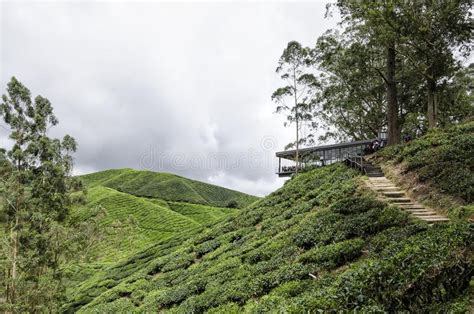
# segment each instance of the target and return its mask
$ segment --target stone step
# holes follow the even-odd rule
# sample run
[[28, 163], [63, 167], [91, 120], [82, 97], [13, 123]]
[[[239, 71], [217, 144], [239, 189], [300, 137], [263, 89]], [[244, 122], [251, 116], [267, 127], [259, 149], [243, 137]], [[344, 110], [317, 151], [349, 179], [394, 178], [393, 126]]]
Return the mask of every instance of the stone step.
[[436, 212], [424, 209], [404, 209], [404, 211], [411, 213], [430, 213], [437, 214]]
[[390, 191], [394, 190], [401, 191], [397, 186], [393, 185], [379, 185], [373, 184], [376, 189], [382, 191]]
[[402, 191], [382, 191], [382, 193], [384, 196], [391, 197], [401, 197], [405, 196], [405, 193]]
[[399, 205], [402, 209], [407, 210], [422, 210], [426, 209], [424, 207], [420, 205], [408, 204], [401, 204]]
[[412, 201], [408, 198], [398, 197], [400, 198], [387, 198], [387, 200], [388, 202], [396, 204], [397, 203], [408, 203]]
[[429, 222], [435, 223], [438, 222], [448, 222], [449, 220], [449, 219], [445, 217], [440, 216], [438, 217], [424, 217], [422, 220]]
[[424, 207], [414, 202], [405, 195], [405, 191], [401, 189], [384, 176], [383, 172], [380, 167], [371, 164], [371, 163], [364, 160], [362, 164], [368, 177], [370, 184], [370, 188], [374, 190], [384, 197], [386, 201], [398, 207], [415, 217], [431, 224], [450, 221], [449, 219], [440, 215], [432, 210], [424, 208]]
[[381, 185], [373, 184], [373, 185], [376, 189], [385, 190], [399, 190], [399, 188], [393, 185]]
[[412, 215], [418, 217], [442, 217], [437, 214], [438, 213], [430, 212], [411, 212]]

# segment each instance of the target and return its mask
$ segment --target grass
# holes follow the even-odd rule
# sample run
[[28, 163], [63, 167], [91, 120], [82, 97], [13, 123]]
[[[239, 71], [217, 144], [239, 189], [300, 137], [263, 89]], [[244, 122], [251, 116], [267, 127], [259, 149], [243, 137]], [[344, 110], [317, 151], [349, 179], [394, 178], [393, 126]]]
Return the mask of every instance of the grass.
[[113, 169], [82, 176], [81, 177], [86, 186], [93, 187], [102, 186], [107, 187], [136, 196], [159, 199], [176, 202], [183, 202], [206, 205], [217, 207], [228, 207], [229, 204], [236, 203], [238, 208], [243, 208], [256, 201], [258, 198], [254, 196], [209, 184], [166, 173], [159, 173], [148, 171], [139, 171], [131, 169]]
[[[267, 197], [211, 226], [189, 232], [184, 236], [177, 234], [165, 241], [160, 240], [136, 254], [97, 271], [93, 276], [71, 291], [63, 310], [68, 312], [91, 313], [113, 312], [228, 313], [248, 313], [281, 312], [295, 313], [320, 311], [393, 312], [469, 311], [469, 300], [466, 296], [471, 278], [474, 273], [473, 234], [467, 223], [460, 221], [429, 227], [426, 223], [412, 219], [406, 213], [379, 201], [365, 188], [358, 173], [340, 164], [336, 164], [301, 174], [287, 182], [282, 188]], [[183, 203], [168, 202], [170, 209], [198, 223], [207, 220], [208, 216], [202, 214], [199, 206], [182, 209]]]

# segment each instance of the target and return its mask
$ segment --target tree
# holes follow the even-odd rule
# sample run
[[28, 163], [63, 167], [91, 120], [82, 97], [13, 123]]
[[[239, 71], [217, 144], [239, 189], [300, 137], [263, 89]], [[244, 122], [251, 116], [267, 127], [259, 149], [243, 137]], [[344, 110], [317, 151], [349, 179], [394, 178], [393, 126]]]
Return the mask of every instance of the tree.
[[[291, 41], [284, 50], [282, 55], [279, 60], [276, 72], [281, 74], [281, 78], [288, 85], [278, 88], [272, 95], [271, 99], [278, 104], [276, 111], [278, 113], [284, 113], [288, 116], [285, 126], [295, 123], [295, 140], [294, 145], [296, 149], [296, 154], [295, 158], [296, 166], [296, 173], [298, 173], [299, 163], [299, 150], [300, 144], [304, 143], [308, 138], [300, 138], [300, 130], [303, 122], [312, 120], [312, 113], [313, 103], [311, 95], [315, 87], [318, 83], [314, 75], [308, 71], [308, 66], [310, 62], [309, 53], [309, 49], [301, 46], [301, 44], [295, 41]], [[288, 99], [291, 105], [287, 103]]]
[[396, 77], [397, 71], [397, 58], [396, 49], [400, 39], [400, 35], [399, 12], [397, 6], [397, 0], [383, 1], [372, 1], [368, 0], [356, 1], [352, 1], [338, 0], [337, 5], [343, 18], [343, 22], [348, 26], [346, 31], [351, 32], [364, 44], [384, 47], [385, 51], [385, 72], [378, 69], [378, 73], [383, 80], [386, 86], [386, 92], [388, 140], [388, 145], [400, 143], [401, 131], [399, 113], [397, 85]]
[[59, 267], [64, 249], [62, 236], [64, 228], [62, 224], [68, 216], [70, 203], [69, 192], [80, 189], [80, 185], [72, 176], [73, 153], [77, 147], [75, 140], [67, 135], [61, 140], [48, 137], [48, 130], [58, 123], [49, 100], [39, 95], [32, 101], [30, 91], [13, 76], [7, 87], [7, 95], [3, 95], [0, 107], [0, 114], [10, 131], [10, 138], [14, 145], [9, 149], [5, 149], [0, 162], [0, 191], [3, 204], [1, 211], [5, 224], [5, 234], [2, 248], [7, 256], [5, 268], [5, 298], [7, 305], [6, 311], [30, 312], [53, 311], [62, 290], [60, 285], [62, 273]]
[[357, 140], [368, 139], [377, 137], [379, 131], [387, 125], [385, 110], [385, 87], [379, 76], [377, 69], [383, 66], [384, 60], [381, 54], [381, 49], [376, 46], [364, 45], [345, 34], [341, 34], [337, 31], [328, 31], [322, 36], [318, 38], [316, 45], [312, 52], [314, 63], [321, 72], [319, 79], [321, 83], [315, 96], [315, 100], [318, 104], [318, 116], [329, 132], [319, 138], [323, 140], [330, 138], [341, 140]]
[[435, 1], [423, 0], [414, 2], [399, 1], [398, 6], [400, 20], [401, 40], [396, 51], [409, 61], [411, 66], [420, 74], [425, 81], [426, 95], [426, 113], [429, 129], [438, 126], [440, 105], [443, 87], [446, 87], [446, 81], [453, 77], [460, 68], [460, 63], [453, 54], [453, 50], [459, 50], [464, 58], [469, 54], [473, 36], [472, 15], [472, 1], [468, 0], [444, 1]]

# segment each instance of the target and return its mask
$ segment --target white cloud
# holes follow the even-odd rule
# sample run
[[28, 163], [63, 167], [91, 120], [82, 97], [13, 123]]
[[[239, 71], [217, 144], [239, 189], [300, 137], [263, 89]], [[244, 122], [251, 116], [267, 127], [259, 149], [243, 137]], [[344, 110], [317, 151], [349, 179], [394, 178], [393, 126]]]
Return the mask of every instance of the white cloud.
[[[71, 3], [59, 2], [0, 2], [0, 82], [3, 89], [11, 76], [15, 75], [36, 94], [49, 97], [61, 122], [54, 135], [71, 134], [78, 140], [80, 148], [76, 157], [78, 173], [120, 167], [141, 168], [143, 156], [155, 150], [168, 156], [183, 156], [190, 162], [194, 156], [219, 154], [240, 167], [176, 167], [169, 160], [153, 169], [171, 172], [259, 195], [269, 193], [282, 183], [274, 174], [274, 153], [292, 139], [293, 131], [282, 126], [283, 118], [272, 114], [275, 106], [270, 99], [271, 92], [281, 84], [274, 70], [279, 57], [288, 40], [297, 40], [309, 46], [328, 28], [335, 26], [335, 20], [324, 20], [325, 3], [250, 3], [165, 3], [148, 1], [136, 3], [75, 1]], [[261, 141], [270, 136], [278, 141], [269, 151], [261, 148]], [[259, 154], [260, 163], [251, 163], [247, 157]]]

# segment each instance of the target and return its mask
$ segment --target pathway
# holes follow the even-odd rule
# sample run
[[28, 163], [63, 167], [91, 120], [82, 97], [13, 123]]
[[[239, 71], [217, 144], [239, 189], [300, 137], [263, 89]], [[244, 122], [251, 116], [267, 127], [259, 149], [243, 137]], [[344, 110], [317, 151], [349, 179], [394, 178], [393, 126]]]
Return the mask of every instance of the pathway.
[[378, 193], [386, 201], [395, 205], [414, 216], [429, 223], [447, 222], [449, 219], [427, 208], [408, 197], [406, 192], [398, 187], [388, 179], [384, 175], [381, 169], [364, 160], [363, 165], [369, 179], [369, 187]]

